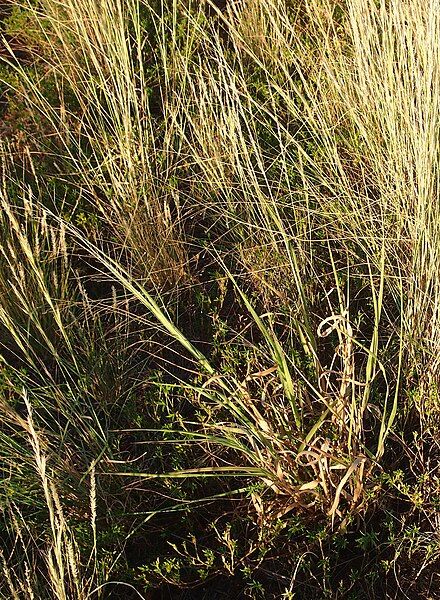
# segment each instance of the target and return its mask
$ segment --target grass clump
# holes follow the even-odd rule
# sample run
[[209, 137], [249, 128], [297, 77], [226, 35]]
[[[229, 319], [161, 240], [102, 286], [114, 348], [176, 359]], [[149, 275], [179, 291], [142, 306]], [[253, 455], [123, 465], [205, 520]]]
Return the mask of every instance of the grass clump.
[[[428, 598], [435, 594], [439, 555], [438, 336], [438, 138], [440, 66], [437, 44], [440, 24], [435, 2], [324, 0], [297, 3], [269, 0], [225, 4], [143, 0], [62, 2], [12, 2], [10, 16], [3, 18], [2, 101], [10, 138], [1, 145], [0, 324], [1, 373], [0, 400], [2, 543], [3, 598], [199, 598], [225, 594], [254, 598]], [[25, 35], [17, 32], [17, 22], [29, 24]], [[16, 50], [25, 43], [26, 57]]]

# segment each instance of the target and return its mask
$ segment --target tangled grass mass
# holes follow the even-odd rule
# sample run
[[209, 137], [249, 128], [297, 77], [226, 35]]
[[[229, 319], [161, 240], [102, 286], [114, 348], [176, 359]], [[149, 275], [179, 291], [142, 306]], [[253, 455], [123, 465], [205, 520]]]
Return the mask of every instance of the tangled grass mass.
[[0, 599], [9, 600], [396, 599], [440, 599], [440, 0], [5, 0], [0, 9]]

